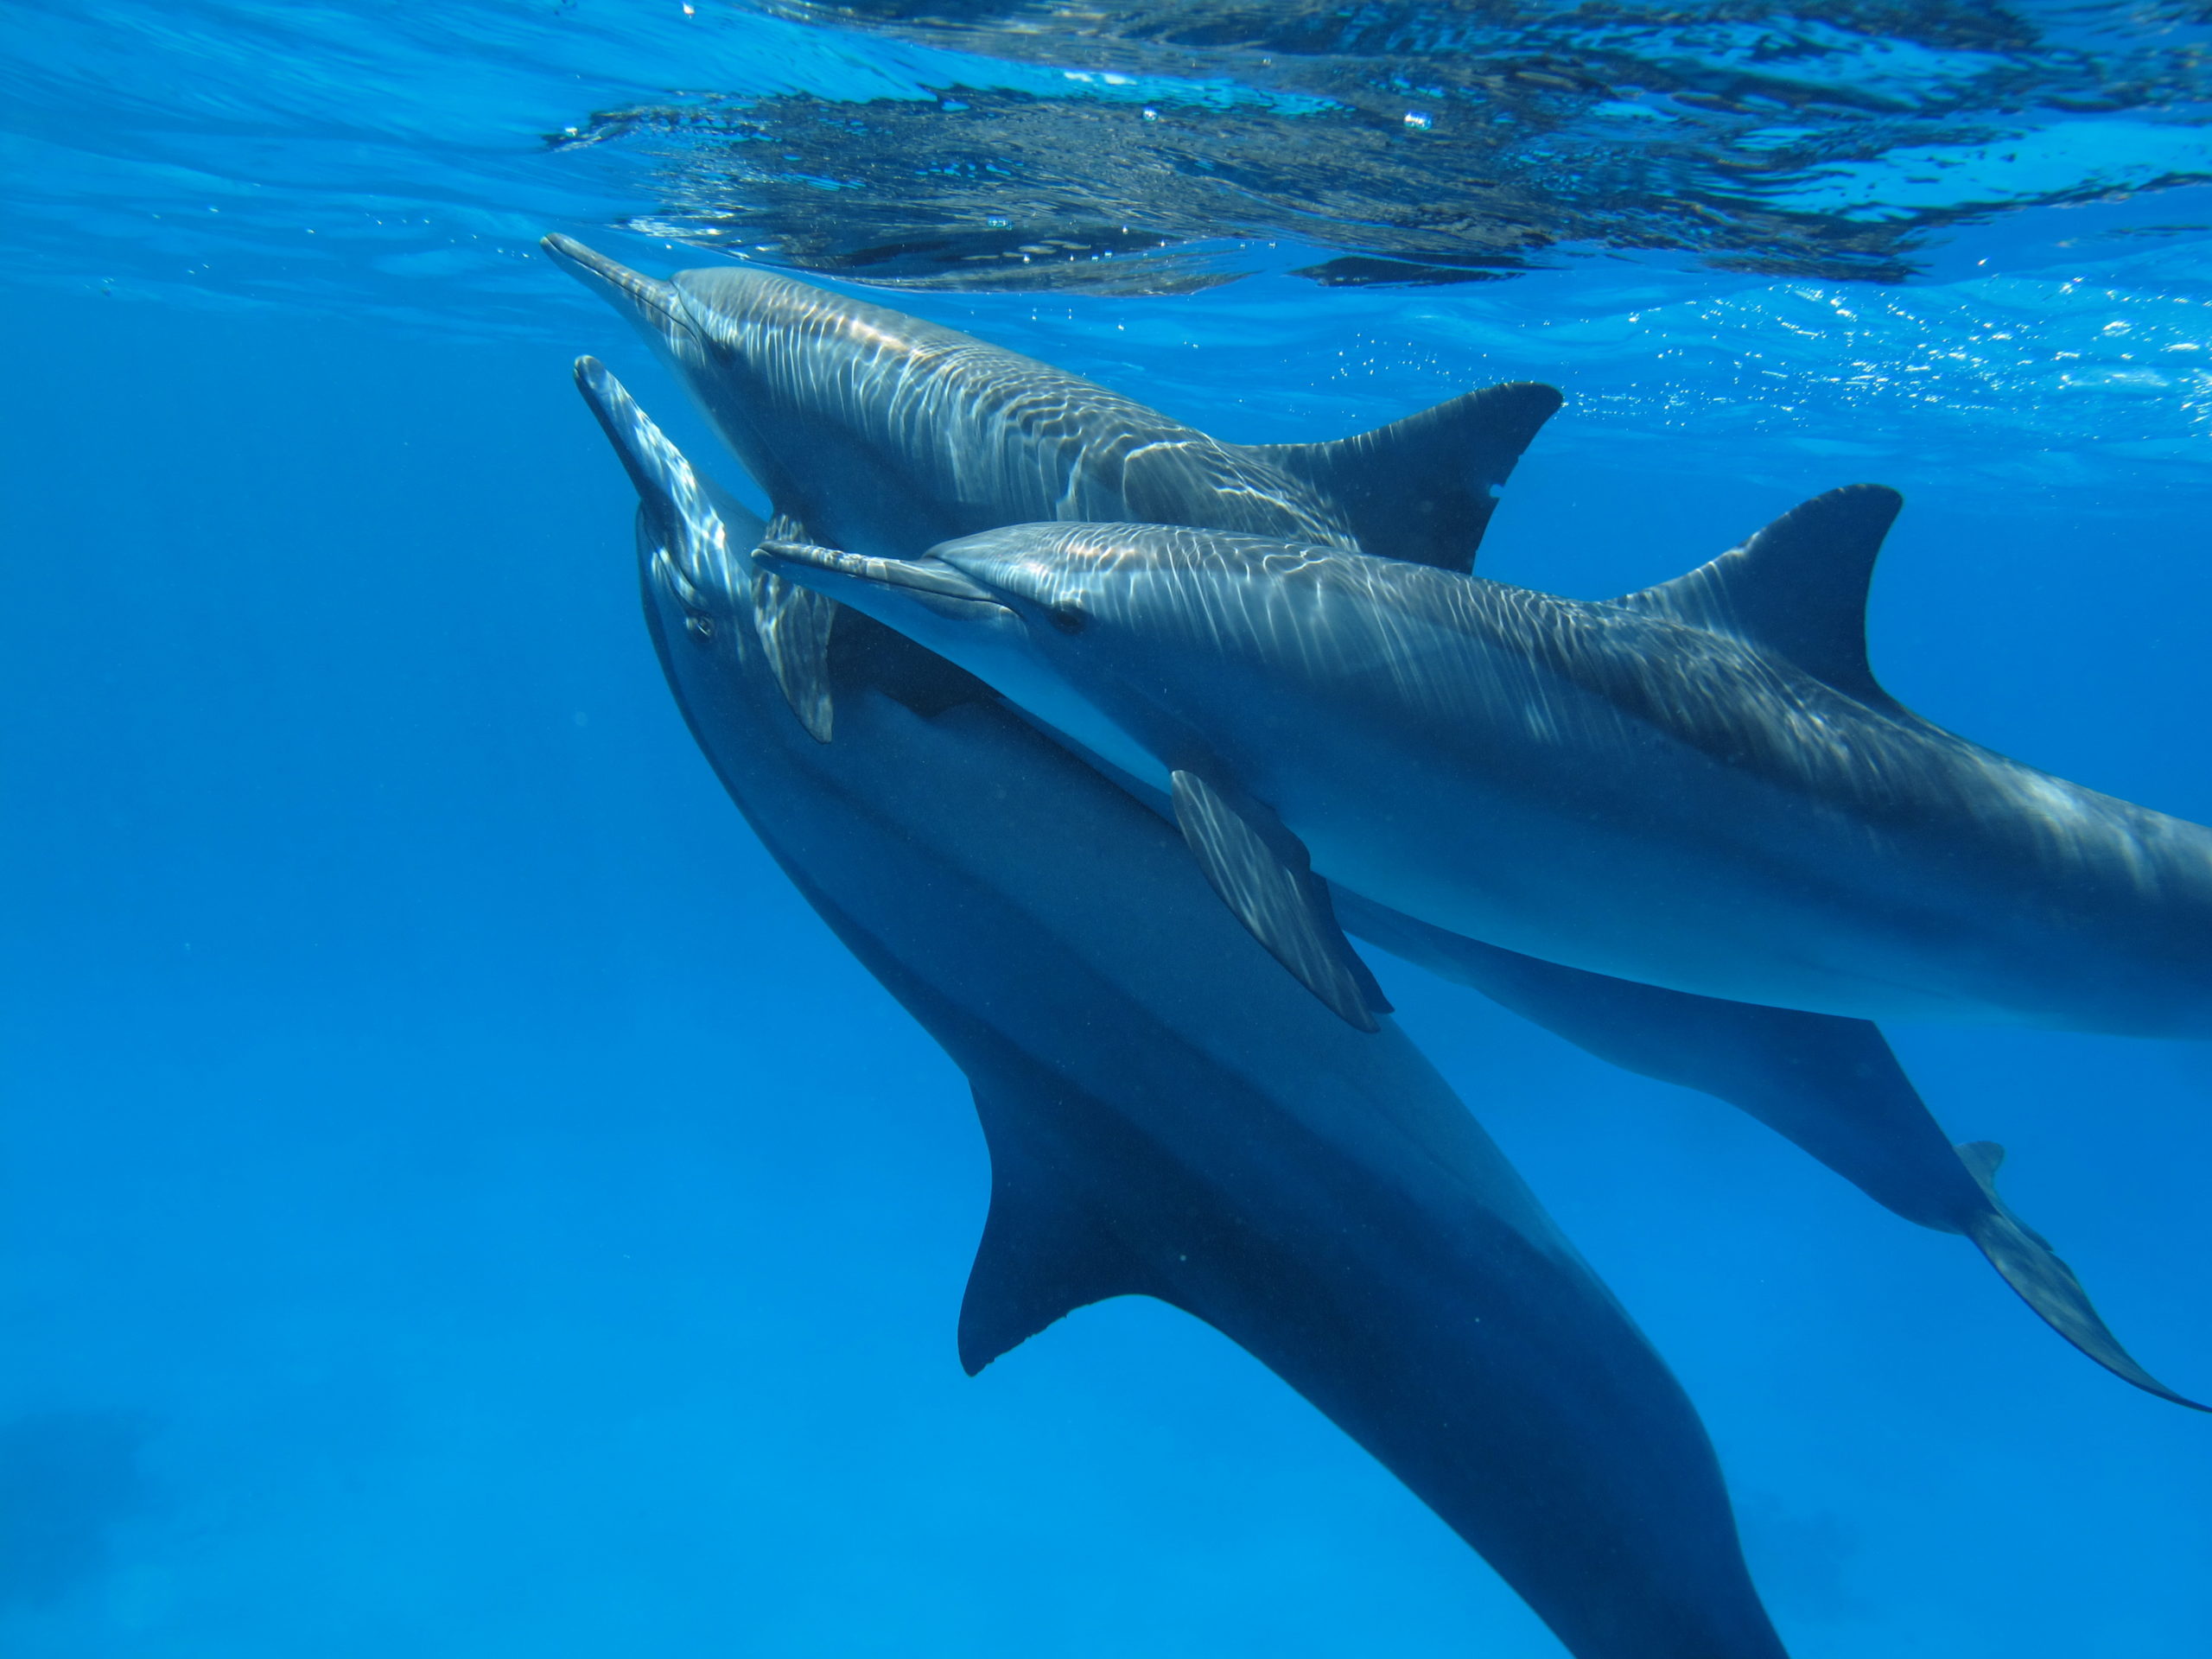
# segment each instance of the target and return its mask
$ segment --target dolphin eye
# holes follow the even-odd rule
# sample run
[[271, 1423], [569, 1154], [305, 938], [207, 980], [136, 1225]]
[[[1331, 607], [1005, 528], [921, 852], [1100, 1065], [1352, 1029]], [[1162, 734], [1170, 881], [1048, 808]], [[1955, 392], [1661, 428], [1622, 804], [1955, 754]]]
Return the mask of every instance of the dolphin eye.
[[1071, 603], [1052, 607], [1046, 613], [1050, 623], [1058, 631], [1065, 634], [1071, 635], [1080, 633], [1087, 625], [1088, 618], [1080, 607]]
[[685, 622], [686, 629], [702, 640], [711, 639], [715, 632], [715, 623], [710, 616], [695, 613], [686, 614]]

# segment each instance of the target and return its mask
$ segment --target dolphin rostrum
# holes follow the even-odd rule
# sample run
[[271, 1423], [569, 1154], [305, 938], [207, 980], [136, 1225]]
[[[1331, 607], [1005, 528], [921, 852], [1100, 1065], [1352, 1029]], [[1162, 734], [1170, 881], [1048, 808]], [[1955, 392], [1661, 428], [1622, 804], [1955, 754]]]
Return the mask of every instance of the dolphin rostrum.
[[1861, 611], [1876, 552], [1901, 498], [1861, 485], [1817, 497], [1687, 577], [1612, 602], [1580, 602], [1419, 564], [1239, 535], [1141, 525], [1012, 527], [943, 544], [918, 563], [785, 547], [763, 564], [910, 632], [1118, 766], [1173, 795], [1194, 850], [1238, 912], [1348, 1019], [1362, 1012], [1334, 969], [1348, 955], [1313, 876], [1448, 931], [1580, 969], [1707, 996], [1855, 1018], [2012, 1024], [2131, 1035], [2212, 1037], [2212, 830], [2086, 790], [1979, 747], [1921, 719], [1883, 693], [1866, 664]]
[[840, 707], [836, 743], [817, 744], [792, 720], [751, 619], [755, 591], [746, 556], [761, 528], [694, 470], [601, 368], [585, 359], [577, 379], [639, 490], [639, 543], [647, 620], [677, 702], [734, 800], [819, 913], [968, 1073], [993, 1160], [990, 1210], [959, 1321], [959, 1355], [971, 1373], [1077, 1306], [1118, 1294], [1152, 1294], [1211, 1325], [1269, 1367], [1369, 1450], [1489, 1560], [1580, 1659], [1778, 1659], [1783, 1651], [1749, 1581], [1713, 1452], [1680, 1385], [1449, 1089], [1394, 1027], [1362, 1037], [1313, 1005], [1214, 902], [1166, 822], [1022, 720], [974, 680], [861, 617], [838, 626], [826, 667]]
[[[1498, 483], [1558, 398], [1541, 385], [1494, 387], [1352, 441], [1238, 449], [1050, 365], [919, 320], [785, 277], [741, 270], [683, 273], [663, 283], [563, 237], [550, 237], [547, 251], [627, 316], [726, 435], [741, 444], [767, 480], [779, 534], [804, 534], [818, 520], [862, 553], [912, 555], [959, 526], [1014, 523], [1049, 502], [1133, 517], [1136, 507], [1101, 484], [1104, 465], [1065, 441], [1073, 432], [1109, 455], [1124, 455], [1132, 432], [1180, 459], [1181, 486], [1163, 505], [1186, 523], [1233, 529], [1258, 510], [1245, 481], [1264, 475], [1271, 499], [1299, 522], [1358, 530], [1379, 552], [1404, 549], [1451, 569], [1470, 569]], [[2065, 1264], [2003, 1206], [1988, 1179], [2002, 1150], [1985, 1143], [1955, 1152], [1872, 1024], [1664, 991], [1515, 954], [1430, 927], [1351, 893], [1333, 894], [1341, 920], [1357, 936], [1480, 992], [1605, 1060], [1659, 1080], [1703, 1090], [1751, 1113], [1907, 1220], [1971, 1237], [2036, 1311], [2092, 1358], [2148, 1391], [2178, 1399], [2140, 1369], [2106, 1328]], [[833, 703], [821, 672], [832, 605], [806, 610], [810, 592], [764, 575], [756, 588], [756, 635], [808, 730], [829, 736]], [[1362, 1019], [1380, 999], [1355, 957]], [[982, 472], [1005, 493], [989, 497], [975, 482]]]

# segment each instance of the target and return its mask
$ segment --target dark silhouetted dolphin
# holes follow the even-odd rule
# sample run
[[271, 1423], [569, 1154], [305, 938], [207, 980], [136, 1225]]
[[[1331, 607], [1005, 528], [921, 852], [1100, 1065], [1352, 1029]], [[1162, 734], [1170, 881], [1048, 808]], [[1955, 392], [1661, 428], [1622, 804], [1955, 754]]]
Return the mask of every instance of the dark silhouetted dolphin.
[[[1357, 531], [1378, 551], [1408, 550], [1438, 565], [1470, 569], [1491, 507], [1491, 495], [1557, 400], [1548, 388], [1519, 385], [1474, 393], [1359, 439], [1237, 449], [1052, 366], [924, 321], [781, 276], [737, 270], [683, 273], [665, 283], [630, 270], [564, 237], [544, 246], [637, 326], [723, 432], [754, 458], [784, 534], [812, 534], [818, 519], [859, 552], [916, 554], [954, 527], [1010, 523], [1046, 505], [1141, 517], [1073, 438], [1122, 458], [1135, 433], [1175, 465], [1180, 485], [1146, 498], [1187, 522], [1230, 529], [1271, 509], [1339, 541]], [[1601, 1058], [1645, 1076], [1706, 1091], [1753, 1114], [1904, 1217], [1972, 1238], [2037, 1312], [2097, 1362], [2152, 1392], [2177, 1399], [2127, 1357], [2062, 1262], [1999, 1202], [1989, 1178], [2002, 1151], [1986, 1143], [1955, 1153], [1872, 1024], [1655, 990], [1450, 936], [1354, 895], [1335, 896], [1343, 922], [1359, 936], [1478, 990]], [[762, 587], [759, 638], [808, 728], [828, 736], [833, 704], [823, 674], [830, 608], [804, 589], [775, 581]], [[1380, 996], [1354, 957], [1361, 1019]], [[1166, 798], [1125, 779], [1165, 810]]]
[[1492, 1564], [1580, 1659], [1774, 1659], [1783, 1652], [1749, 1582], [1712, 1448], [1675, 1380], [1447, 1087], [1394, 1027], [1363, 1037], [1316, 1007], [1216, 904], [1169, 824], [958, 671], [861, 617], [839, 625], [826, 667], [839, 706], [837, 742], [817, 744], [791, 717], [751, 616], [757, 590], [747, 554], [760, 528], [693, 470], [596, 363], [582, 361], [578, 381], [637, 485], [645, 612], [670, 683], [697, 740], [754, 830], [825, 919], [968, 1073], [993, 1159], [990, 1211], [959, 1321], [960, 1357], [971, 1372], [1076, 1307], [1116, 1294], [1147, 1294], [1188, 1311], [1254, 1354], [1374, 1454]]

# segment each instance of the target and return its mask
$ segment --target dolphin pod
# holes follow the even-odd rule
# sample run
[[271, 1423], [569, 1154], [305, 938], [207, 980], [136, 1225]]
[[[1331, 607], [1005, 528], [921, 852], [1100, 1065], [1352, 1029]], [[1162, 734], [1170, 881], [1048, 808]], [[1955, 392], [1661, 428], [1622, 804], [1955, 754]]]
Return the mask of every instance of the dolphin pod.
[[[839, 543], [865, 556], [911, 559], [938, 540], [1035, 516], [1147, 518], [1234, 531], [1257, 522], [1339, 549], [1363, 543], [1452, 572], [1471, 569], [1497, 486], [1559, 400], [1552, 389], [1522, 384], [1479, 391], [1357, 438], [1309, 445], [1229, 446], [1088, 381], [950, 330], [779, 276], [738, 268], [650, 278], [561, 236], [544, 247], [637, 327], [768, 493], [779, 537]], [[1908, 1221], [1969, 1237], [2034, 1310], [2079, 1350], [2139, 1388], [2190, 1405], [2143, 1370], [2107, 1328], [2067, 1265], [1999, 1200], [1992, 1179], [2003, 1151], [1988, 1142], [1954, 1149], [1871, 1022], [1671, 990], [1564, 966], [1488, 944], [1321, 882], [1311, 897], [1336, 913], [1307, 931], [1319, 968], [1340, 973], [1337, 1004], [1358, 1023], [1371, 1023], [1380, 998], [1358, 957], [1336, 938], [1335, 921], [1384, 949], [1474, 988], [1611, 1064], [1713, 1095], [1752, 1114]], [[832, 735], [834, 703], [825, 670], [834, 607], [801, 608], [812, 594], [768, 572], [760, 578], [756, 631], [770, 668], [810, 733]], [[1169, 797], [1126, 773], [1152, 763], [1131, 750], [1121, 781], [1166, 812]], [[957, 610], [965, 579], [944, 569], [953, 588], [931, 602]], [[1083, 723], [1086, 706], [1068, 697], [1056, 711], [1065, 726]]]
[[992, 1157], [990, 1210], [958, 1323], [961, 1360], [971, 1373], [1077, 1306], [1118, 1294], [1149, 1294], [1192, 1313], [1252, 1353], [1376, 1457], [1491, 1564], [1579, 1659], [1779, 1659], [1784, 1653], [1745, 1570], [1717, 1460], [1679, 1383], [1448, 1087], [1392, 1025], [1362, 1035], [1319, 1008], [1216, 902], [1168, 823], [1011, 710], [979, 682], [861, 617], [841, 620], [821, 665], [837, 709], [836, 741], [823, 745], [794, 720], [754, 610], [776, 601], [747, 560], [764, 527], [690, 466], [609, 375], [587, 358], [576, 378], [639, 493], [637, 543], [647, 623], [683, 715], [734, 802], [817, 911], [969, 1076]]

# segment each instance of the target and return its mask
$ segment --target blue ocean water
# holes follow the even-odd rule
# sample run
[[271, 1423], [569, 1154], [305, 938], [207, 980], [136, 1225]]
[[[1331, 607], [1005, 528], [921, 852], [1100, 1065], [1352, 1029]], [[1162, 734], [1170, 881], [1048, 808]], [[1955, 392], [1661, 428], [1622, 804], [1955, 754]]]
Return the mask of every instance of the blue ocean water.
[[[1466, 1547], [1314, 1410], [1211, 1330], [1149, 1300], [1090, 1307], [968, 1380], [951, 1331], [989, 1179], [963, 1078], [817, 921], [739, 820], [683, 728], [637, 615], [629, 486], [565, 381], [575, 353], [602, 355], [702, 458], [713, 444], [620, 322], [534, 251], [561, 230], [655, 273], [742, 255], [1032, 352], [1241, 442], [1341, 435], [1502, 378], [1550, 379], [1570, 400], [1516, 473], [1484, 548], [1487, 575], [1594, 598], [1680, 574], [1811, 493], [1866, 478], [1906, 492], [1869, 615], [1875, 665], [1904, 702], [1990, 747], [2120, 797], [2206, 822], [2212, 254], [2204, 17], [2185, 8], [1366, 9], [1389, 41], [1274, 40], [1262, 13], [1060, 35], [1020, 7], [766, 8], [594, 0], [446, 5], [13, 3], [0, 16], [0, 200], [16, 391], [6, 404], [0, 838], [0, 1652], [29, 1659], [321, 1655], [1556, 1655], [1558, 1644]], [[2099, 1372], [2050, 1336], [1961, 1241], [1910, 1228], [1729, 1108], [1614, 1071], [1465, 992], [1377, 958], [1402, 1017], [1683, 1379], [1721, 1453], [1760, 1588], [1796, 1655], [2196, 1656], [2212, 1648], [2212, 1428]], [[2184, 1392], [2212, 1389], [2212, 1057], [2198, 1046], [1903, 1027], [1891, 1039], [1952, 1137], [2005, 1143], [2007, 1197], [2069, 1259], [2140, 1359]], [[915, 116], [999, 119], [1025, 163], [936, 195]], [[1415, 212], [1469, 166], [1478, 143], [1494, 196], [1452, 223]], [[1312, 130], [1365, 168], [1332, 203], [1293, 137]], [[1053, 161], [1038, 111], [1122, 122]]]

